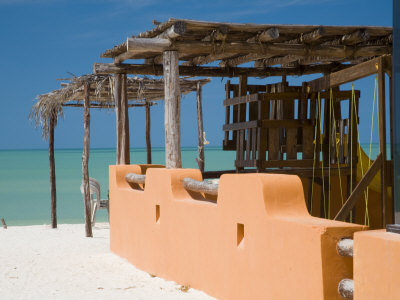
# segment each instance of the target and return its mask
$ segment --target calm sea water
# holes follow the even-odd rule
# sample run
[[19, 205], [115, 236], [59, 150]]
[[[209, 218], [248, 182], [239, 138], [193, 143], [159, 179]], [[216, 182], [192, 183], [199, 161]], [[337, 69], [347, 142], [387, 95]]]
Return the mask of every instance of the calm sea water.
[[[1, 150], [0, 155], [0, 218], [4, 218], [8, 225], [19, 225], [50, 224], [50, 198], [48, 154], [47, 150]], [[83, 209], [83, 200], [80, 190], [82, 174], [81, 163], [82, 149], [71, 150], [55, 150], [57, 189], [57, 211], [59, 223], [84, 223]], [[92, 149], [90, 153], [89, 170], [90, 176], [98, 179], [101, 185], [102, 198], [107, 197], [108, 189], [108, 166], [115, 163], [115, 149]], [[235, 151], [224, 151], [220, 148], [206, 147], [205, 152], [206, 170], [228, 170], [234, 168]], [[197, 148], [182, 148], [182, 155], [183, 168], [198, 168], [195, 159], [197, 155]], [[132, 163], [146, 163], [146, 149], [133, 149], [131, 153]], [[161, 148], [153, 148], [152, 156], [154, 164], [165, 164], [165, 151]], [[106, 221], [107, 217], [105, 210], [100, 210], [96, 217], [98, 221]], [[378, 152], [378, 145], [374, 144], [372, 150], [372, 158], [375, 158]], [[365, 152], [369, 154], [369, 145], [363, 145]]]

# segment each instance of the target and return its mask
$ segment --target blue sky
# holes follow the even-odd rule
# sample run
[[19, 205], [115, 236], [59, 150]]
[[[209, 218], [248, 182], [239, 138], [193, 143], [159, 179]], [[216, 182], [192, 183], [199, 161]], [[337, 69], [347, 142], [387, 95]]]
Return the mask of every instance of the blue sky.
[[[100, 53], [123, 41], [128, 36], [153, 28], [152, 20], [166, 21], [169, 17], [215, 21], [264, 23], [271, 24], [371, 25], [392, 26], [392, 1], [321, 0], [239, 1], [205, 0], [201, 1], [123, 0], [118, 1], [104, 0], [31, 0], [0, 0], [0, 54], [2, 58], [0, 65], [1, 102], [0, 115], [0, 149], [20, 149], [47, 148], [47, 142], [42, 140], [40, 130], [35, 129], [28, 119], [29, 112], [36, 96], [60, 87], [56, 79], [68, 77], [68, 71], [78, 76], [91, 72], [93, 62], [109, 62], [105, 59], [100, 59]], [[215, 146], [221, 145], [224, 114], [222, 103], [224, 96], [224, 80], [214, 78], [212, 83], [204, 87], [204, 125], [208, 140]], [[76, 108], [66, 108], [64, 119], [59, 121], [56, 131], [56, 148], [81, 148], [83, 144], [83, 111]], [[113, 111], [92, 110], [91, 147], [115, 147], [115, 115]], [[356, 89], [362, 89], [361, 108], [361, 142], [369, 142], [372, 97], [373, 91], [373, 78], [356, 82]], [[194, 94], [184, 97], [182, 104], [182, 146], [195, 145], [197, 141], [196, 132]], [[144, 110], [140, 108], [130, 110], [131, 146], [140, 147], [145, 145], [144, 124]], [[164, 146], [163, 110], [162, 103], [152, 109], [152, 145], [157, 146]], [[299, 83], [299, 79], [290, 79], [291, 84]], [[377, 132], [374, 132], [374, 141], [378, 139]]]

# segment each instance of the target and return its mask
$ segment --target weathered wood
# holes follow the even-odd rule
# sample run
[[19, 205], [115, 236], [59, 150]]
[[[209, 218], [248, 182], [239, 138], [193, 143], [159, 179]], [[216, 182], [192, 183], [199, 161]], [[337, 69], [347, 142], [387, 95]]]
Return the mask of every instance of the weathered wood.
[[156, 37], [156, 38], [165, 39], [174, 39], [179, 37], [183, 35], [186, 31], [186, 23], [182, 21], [179, 21], [175, 23], [170, 27]]
[[216, 184], [209, 183], [202, 181], [198, 181], [191, 178], [184, 178], [183, 181], [183, 185], [185, 189], [196, 192], [201, 192], [207, 194], [214, 195], [218, 195], [218, 186], [220, 185]]
[[177, 51], [165, 51], [163, 55], [164, 78], [165, 90], [165, 136], [166, 168], [182, 168], [181, 156], [180, 133], [180, 97], [179, 74], [179, 60]]
[[279, 29], [275, 27], [271, 27], [273, 28], [270, 28], [257, 34], [257, 35], [253, 37], [248, 39], [247, 42], [253, 43], [256, 42], [269, 42], [275, 40], [279, 38]]
[[235, 67], [238, 65], [246, 63], [251, 61], [260, 60], [268, 58], [269, 58], [273, 55], [267, 54], [246, 54], [248, 55], [243, 55], [234, 57], [229, 59], [225, 59], [220, 62], [219, 66], [223, 68], [228, 67]]
[[204, 42], [220, 41], [224, 41], [227, 39], [228, 31], [229, 33], [229, 28], [226, 26], [220, 26], [216, 29], [215, 29], [208, 35], [201, 40]]
[[141, 184], [145, 184], [146, 175], [131, 173], [129, 173], [125, 175], [125, 179], [128, 183]]
[[340, 256], [349, 257], [353, 257], [353, 249], [354, 243], [353, 239], [347, 238], [343, 238], [337, 242], [337, 251]]
[[378, 156], [364, 175], [364, 177], [360, 180], [358, 184], [353, 190], [350, 196], [337, 214], [334, 219], [337, 220], [344, 221], [359, 199], [361, 198], [362, 194], [367, 187], [380, 169], [382, 164], [382, 154], [379, 154]]
[[293, 62], [301, 58], [300, 56], [292, 55], [288, 55], [286, 56], [280, 57], [276, 57], [268, 58], [263, 60], [259, 60], [254, 63], [254, 67], [260, 67], [267, 66], [280, 65], [287, 64], [291, 62]]
[[369, 39], [369, 34], [368, 30], [362, 29], [355, 31], [352, 33], [344, 35], [341, 39], [341, 42], [346, 45], [352, 45], [360, 43], [365, 41]]
[[338, 71], [317, 79], [308, 82], [309, 88], [310, 86], [309, 92], [317, 92], [322, 90], [326, 90], [332, 87], [338, 86], [348, 82], [354, 81], [373, 74], [377, 73], [379, 70], [379, 65], [381, 58], [376, 58], [366, 62], [356, 65], [344, 70]]
[[342, 280], [341, 280], [338, 286], [338, 291], [341, 296], [346, 299], [351, 300], [353, 299], [354, 287], [354, 283], [352, 279], [344, 279]]
[[183, 63], [184, 66], [199, 65], [207, 64], [212, 62], [216, 60], [219, 60], [234, 56], [236, 55], [233, 53], [222, 53], [220, 54], [212, 54], [204, 56], [199, 56], [192, 59], [191, 61]]
[[308, 33], [302, 34], [300, 38], [300, 41], [303, 43], [309, 44], [314, 43], [319, 40], [323, 37], [326, 36], [326, 31], [324, 27], [320, 27]]
[[4, 229], [7, 229], [7, 226], [5, 221], [4, 218], [1, 218], [1, 222]]
[[[236, 77], [243, 74], [249, 77], [264, 77], [288, 75], [288, 76], [295, 75], [304, 75], [318, 73], [326, 73], [335, 70], [347, 69], [353, 65], [344, 65], [330, 64], [328, 65], [315, 65], [291, 68], [246, 68], [242, 67], [232, 68], [210, 67], [179, 66], [179, 74], [182, 76], [191, 76], [195, 75], [197, 76], [220, 77]], [[145, 65], [139, 64], [120, 64], [116, 65], [111, 63], [95, 63], [93, 66], [93, 74], [114, 74], [123, 73], [130, 74], [153, 75], [159, 76], [163, 75], [163, 66], [150, 64]]]
[[147, 160], [147, 164], [152, 164], [152, 159], [151, 140], [151, 118], [150, 103], [146, 103], [146, 142]]
[[84, 109], [84, 145], [82, 159], [83, 184], [84, 186], [84, 197], [85, 219], [85, 225], [86, 237], [93, 237], [92, 231], [91, 220], [91, 204], [89, 182], [89, 174], [88, 165], [89, 161], [90, 127], [90, 107], [89, 90], [89, 86], [86, 81], [84, 85], [85, 90]]
[[54, 151], [54, 130], [56, 114], [54, 114], [50, 117], [49, 136], [49, 158], [50, 180], [51, 202], [51, 224], [52, 228], [57, 228], [57, 205], [56, 182], [55, 164]]
[[116, 164], [118, 165], [120, 164], [121, 152], [122, 133], [121, 118], [121, 94], [122, 90], [121, 88], [122, 74], [115, 74], [113, 78], [114, 83], [113, 86], [113, 96], [115, 105], [116, 121]]
[[379, 117], [379, 144], [380, 152], [382, 157], [381, 172], [381, 210], [382, 224], [382, 228], [386, 227], [386, 212], [387, 190], [387, 186], [386, 163], [387, 159], [386, 130], [386, 108], [385, 101], [386, 103], [385, 94], [385, 71], [384, 62], [381, 57], [379, 62], [378, 81], [378, 89]]
[[118, 124], [119, 127], [121, 127], [119, 130], [121, 135], [120, 148], [120, 159], [119, 157], [120, 164], [130, 164], [130, 158], [129, 125], [128, 105], [127, 90], [127, 79], [126, 74], [121, 74], [121, 90], [120, 113], [120, 118]]
[[197, 114], [198, 136], [198, 155], [199, 153], [198, 162], [199, 168], [201, 172], [204, 172], [205, 162], [204, 147], [204, 143], [203, 133], [204, 131], [203, 126], [203, 122], [202, 101], [202, 88], [200, 84], [201, 83], [198, 83], [197, 88], [196, 100], [197, 106]]

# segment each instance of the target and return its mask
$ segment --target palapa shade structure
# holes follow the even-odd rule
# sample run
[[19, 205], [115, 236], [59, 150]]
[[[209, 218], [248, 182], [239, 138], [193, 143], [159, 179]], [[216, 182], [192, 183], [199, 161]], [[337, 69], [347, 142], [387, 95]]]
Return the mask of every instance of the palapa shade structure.
[[[42, 128], [43, 137], [49, 140], [49, 150], [52, 214], [52, 225], [54, 229], [57, 225], [56, 208], [56, 195], [54, 149], [54, 128], [57, 124], [58, 116], [62, 115], [64, 107], [84, 107], [84, 125], [85, 131], [83, 156], [82, 160], [85, 206], [86, 234], [92, 236], [90, 220], [90, 205], [88, 180], [89, 176], [88, 171], [90, 127], [90, 117], [89, 108], [115, 108], [116, 112], [117, 132], [117, 164], [130, 164], [128, 107], [146, 107], [146, 129], [147, 163], [151, 164], [150, 117], [150, 108], [156, 101], [163, 100], [165, 96], [164, 89], [164, 80], [141, 77], [128, 77], [122, 74], [113, 75], [96, 75], [90, 74], [63, 80], [61, 89], [37, 96], [37, 101], [33, 106], [29, 117], [34, 120], [35, 125]], [[208, 83], [211, 79], [194, 80], [180, 79], [180, 94], [187, 94], [194, 91], [198, 94], [197, 99], [201, 98], [201, 87]]]
[[[237, 124], [229, 124], [229, 128], [243, 131], [270, 121], [259, 117], [254, 119], [253, 123], [241, 121], [241, 105], [244, 109], [249, 102], [261, 103], [262, 96], [249, 94], [261, 92], [280, 93], [282, 97], [293, 97], [280, 90], [286, 83], [286, 76], [295, 76], [309, 74], [324, 74], [321, 78], [306, 82], [300, 87], [301, 99], [295, 98], [305, 103], [316, 93], [326, 92], [343, 84], [374, 74], [378, 74], [379, 106], [380, 158], [376, 160], [374, 167], [369, 170], [354, 189], [335, 219], [344, 220], [378, 171], [381, 170], [381, 179], [382, 225], [386, 224], [387, 188], [392, 180], [391, 161], [387, 159], [386, 150], [385, 78], [387, 74], [391, 85], [392, 67], [392, 27], [364, 26], [283, 25], [279, 24], [248, 24], [202, 21], [179, 19], [170, 19], [164, 23], [153, 22], [156, 26], [152, 29], [130, 37], [120, 44], [103, 52], [100, 57], [113, 59], [113, 63], [94, 63], [93, 74], [125, 74], [164, 75], [166, 90], [165, 107], [177, 107], [177, 103], [175, 89], [179, 90], [178, 77], [184, 76], [239, 77], [239, 85], [228, 85], [226, 102], [230, 103], [237, 114]], [[282, 76], [282, 83], [265, 87], [248, 85], [248, 77]], [[166, 131], [166, 139], [170, 139], [172, 143], [166, 145], [166, 151], [173, 153], [171, 167], [179, 167], [179, 139]], [[176, 111], [169, 118], [168, 123], [173, 124], [173, 132], [179, 134], [179, 115]], [[237, 155], [242, 156], [248, 152], [249, 143], [236, 143]], [[295, 143], [291, 150], [295, 155], [297, 146], [303, 147], [301, 143]], [[144, 63], [126, 63], [126, 60], [143, 60]], [[296, 130], [290, 129], [293, 140], [297, 140]], [[295, 120], [295, 128], [301, 127], [302, 120]], [[229, 121], [230, 112], [227, 106], [225, 119]], [[275, 144], [276, 152], [280, 152], [279, 143]], [[229, 95], [232, 90], [234, 94], [233, 99]], [[391, 94], [389, 102], [392, 108], [392, 99]], [[393, 125], [393, 114], [389, 119]], [[253, 160], [248, 166], [254, 167]], [[278, 160], [276, 166], [283, 164]], [[280, 172], [288, 172], [283, 168]]]

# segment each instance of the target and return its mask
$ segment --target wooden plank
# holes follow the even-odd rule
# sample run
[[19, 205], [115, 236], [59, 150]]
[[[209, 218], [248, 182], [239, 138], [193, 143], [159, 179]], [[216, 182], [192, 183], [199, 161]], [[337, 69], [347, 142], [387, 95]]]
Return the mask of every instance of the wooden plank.
[[382, 165], [382, 154], [380, 153], [376, 159], [372, 164], [358, 184], [353, 191], [334, 219], [337, 220], [344, 221], [356, 204], [359, 199], [361, 198], [362, 194], [367, 187], [380, 169]]
[[82, 159], [82, 171], [83, 175], [84, 195], [84, 200], [85, 222], [85, 227], [86, 237], [93, 237], [92, 231], [91, 218], [91, 201], [90, 197], [89, 176], [89, 172], [88, 168], [89, 158], [90, 133], [90, 108], [89, 89], [89, 85], [86, 81], [84, 84], [85, 93], [84, 106], [84, 145]]
[[258, 94], [244, 95], [227, 99], [224, 100], [224, 106], [233, 105], [245, 104], [251, 102], [255, 102], [261, 99], [262, 95], [257, 93]]
[[243, 122], [239, 122], [230, 124], [227, 124], [223, 125], [223, 129], [224, 131], [237, 130], [252, 128], [259, 127], [260, 122], [258, 120], [254, 120], [254, 121]]
[[115, 74], [113, 78], [114, 82], [113, 89], [113, 96], [115, 105], [116, 121], [116, 140], [117, 138], [116, 145], [116, 164], [118, 165], [120, 164], [121, 152], [122, 131], [121, 120], [121, 92], [122, 92], [121, 88], [122, 74]]
[[262, 127], [271, 128], [294, 128], [307, 127], [311, 127], [315, 126], [315, 120], [307, 120], [303, 121], [299, 120], [262, 120], [262, 124], [261, 122]]
[[205, 162], [204, 150], [203, 123], [202, 101], [202, 88], [200, 82], [198, 82], [197, 85], [196, 99], [197, 107], [197, 114], [198, 136], [198, 162], [199, 168], [201, 172], [204, 172]]
[[[230, 105], [226, 105], [225, 110], [225, 124], [229, 124], [230, 122]], [[227, 100], [228, 98], [229, 100], [231, 91], [230, 86], [230, 80], [228, 80], [225, 86], [226, 98]], [[229, 131], [226, 131], [224, 134], [224, 144], [227, 144], [229, 140]]]
[[165, 136], [166, 168], [182, 168], [181, 156], [180, 133], [180, 97], [179, 74], [179, 66], [178, 51], [165, 51], [163, 54], [163, 58], [165, 94]]
[[382, 228], [385, 228], [387, 219], [386, 218], [386, 212], [387, 190], [386, 162], [387, 161], [386, 132], [386, 124], [385, 85], [385, 72], [384, 63], [381, 57], [379, 62], [378, 83], [378, 87], [379, 99], [378, 97], [379, 105], [379, 139], [380, 151], [382, 156], [381, 175], [381, 208], [382, 224]]
[[296, 159], [290, 160], [269, 160], [262, 162], [263, 168], [282, 168], [286, 167], [293, 168], [300, 167], [298, 168], [312, 167], [313, 165], [313, 159], [309, 159], [297, 160]]
[[148, 104], [150, 103], [146, 103], [146, 144], [147, 160], [147, 164], [152, 164], [152, 159], [151, 140], [151, 113], [150, 108], [152, 107]]
[[130, 154], [129, 121], [128, 108], [127, 85], [127, 75], [122, 73], [121, 78], [121, 92], [120, 113], [120, 117], [118, 125], [120, 128], [121, 139], [120, 142], [120, 164], [130, 164]]
[[[246, 75], [249, 77], [263, 77], [288, 75], [289, 76], [303, 75], [319, 73], [328, 73], [334, 70], [339, 70], [351, 67], [353, 65], [343, 64], [341, 65], [333, 64], [327, 65], [318, 65], [304, 66], [297, 68], [290, 67], [288, 68], [251, 68], [239, 67], [233, 68], [185, 66], [179, 66], [179, 74], [182, 76], [191, 76], [224, 77], [236, 77], [240, 75]], [[163, 67], [161, 64], [157, 65], [151, 64], [118, 64], [116, 65], [112, 63], [94, 63], [93, 68], [93, 74], [115, 74], [122, 73], [131, 74], [152, 75], [159, 76], [163, 75]]]
[[377, 73], [379, 69], [379, 64], [382, 58], [376, 58], [366, 62], [353, 66], [345, 70], [338, 71], [317, 79], [308, 82], [308, 86], [310, 87], [309, 92], [316, 92], [328, 89], [332, 87], [341, 85], [348, 82], [354, 81], [367, 76]]
[[251, 151], [252, 135], [252, 129], [246, 129], [246, 159], [248, 162], [251, 158]]
[[51, 202], [51, 224], [52, 228], [57, 228], [57, 204], [56, 183], [55, 163], [54, 152], [54, 129], [56, 122], [56, 120], [57, 116], [55, 112], [50, 116], [49, 129], [49, 158], [50, 180]]

